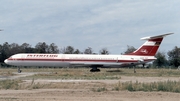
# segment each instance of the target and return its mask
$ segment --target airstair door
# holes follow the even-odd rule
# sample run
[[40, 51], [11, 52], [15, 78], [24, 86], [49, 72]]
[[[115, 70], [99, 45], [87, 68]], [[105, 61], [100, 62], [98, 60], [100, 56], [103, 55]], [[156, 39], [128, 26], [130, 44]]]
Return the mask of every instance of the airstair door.
[[24, 61], [25, 57], [25, 55], [21, 55], [21, 60]]

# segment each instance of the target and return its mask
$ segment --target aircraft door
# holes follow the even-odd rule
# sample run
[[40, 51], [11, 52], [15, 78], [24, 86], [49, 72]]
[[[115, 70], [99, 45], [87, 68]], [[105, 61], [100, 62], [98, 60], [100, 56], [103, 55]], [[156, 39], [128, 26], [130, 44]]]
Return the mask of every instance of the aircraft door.
[[61, 61], [65, 61], [65, 56], [66, 55], [62, 54], [61, 59]]
[[117, 56], [116, 62], [118, 63], [118, 58]]
[[21, 58], [22, 61], [24, 61], [25, 57], [25, 55], [22, 55]]

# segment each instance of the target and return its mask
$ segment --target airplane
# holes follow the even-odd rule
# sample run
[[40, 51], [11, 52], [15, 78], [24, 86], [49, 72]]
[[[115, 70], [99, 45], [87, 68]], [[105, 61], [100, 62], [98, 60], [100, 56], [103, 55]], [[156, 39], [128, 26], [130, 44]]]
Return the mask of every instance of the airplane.
[[[146, 40], [146, 41], [143, 45], [133, 52], [128, 54], [120, 55], [104, 55], [76, 54], [54, 54], [26, 53], [21, 53], [13, 55], [4, 61], [5, 63], [9, 65], [20, 66], [39, 66], [66, 67], [88, 67], [93, 68], [89, 71], [92, 72], [98, 72], [101, 70], [97, 68], [117, 68], [131, 66], [140, 65], [142, 64], [143, 66], [147, 63], [157, 59], [156, 58], [155, 55], [162, 41], [165, 36], [173, 34], [174, 33], [169, 33], [165, 34], [141, 38], [142, 40]], [[18, 67], [18, 71], [19, 73], [21, 72], [20, 67]]]

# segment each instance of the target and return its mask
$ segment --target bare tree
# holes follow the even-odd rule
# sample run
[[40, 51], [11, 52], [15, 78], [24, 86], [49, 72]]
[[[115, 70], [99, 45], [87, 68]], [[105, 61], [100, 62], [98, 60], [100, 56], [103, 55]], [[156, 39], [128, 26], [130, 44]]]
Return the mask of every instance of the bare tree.
[[15, 43], [11, 43], [13, 44], [10, 44], [9, 50], [10, 48], [10, 53], [11, 55], [19, 53], [22, 53], [23, 51], [19, 45]]
[[49, 53], [59, 53], [59, 51], [58, 46], [57, 46], [53, 43], [51, 43], [48, 48]]
[[20, 46], [23, 51], [23, 53], [35, 53], [36, 52], [35, 48], [32, 48], [30, 44], [26, 43], [24, 43]]
[[48, 46], [45, 42], [41, 43], [43, 42], [39, 42], [35, 47], [36, 48], [38, 53], [48, 53]]
[[107, 48], [102, 48], [99, 52], [100, 54], [107, 55], [109, 54], [109, 52]]
[[74, 52], [74, 54], [80, 54], [82, 53], [78, 50], [80, 49], [76, 49]]
[[67, 54], [73, 54], [74, 52], [74, 47], [70, 46], [69, 46], [62, 48], [60, 51], [60, 53]]
[[91, 47], [87, 47], [89, 48], [85, 49], [84, 54], [93, 54], [92, 48]]
[[127, 45], [127, 50], [123, 53], [126, 54], [136, 51], [135, 50], [137, 49], [132, 46]]

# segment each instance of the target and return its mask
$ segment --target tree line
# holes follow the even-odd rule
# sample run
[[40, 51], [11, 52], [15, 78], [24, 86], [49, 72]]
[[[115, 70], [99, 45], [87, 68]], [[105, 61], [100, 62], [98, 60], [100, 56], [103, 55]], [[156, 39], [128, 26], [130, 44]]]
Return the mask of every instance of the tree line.
[[[48, 44], [44, 42], [40, 42], [35, 45], [35, 47], [33, 47], [29, 44], [28, 43], [24, 43], [20, 45], [16, 43], [12, 43], [10, 44], [7, 42], [6, 42], [1, 45], [0, 43], [0, 61], [1, 63], [5, 61], [4, 60], [15, 54], [20, 53], [50, 53], [54, 54], [52, 53], [58, 54], [56, 53], [67, 54], [95, 54], [92, 49], [91, 47], [86, 48], [84, 51], [80, 51], [79, 49], [75, 49], [73, 46], [69, 46], [65, 47], [59, 49], [57, 45], [54, 43], [52, 43], [48, 45]], [[108, 52], [107, 48], [102, 48], [99, 52], [99, 54], [109, 54], [109, 50]]]
[[[6, 59], [12, 55], [19, 53], [53, 53], [58, 54], [56, 53], [67, 54], [96, 54], [98, 53], [94, 53], [92, 48], [91, 47], [87, 47], [85, 50], [81, 51], [79, 49], [75, 49], [73, 46], [69, 46], [65, 47], [59, 49], [57, 45], [54, 43], [48, 44], [44, 42], [40, 42], [35, 45], [35, 47], [33, 47], [29, 44], [28, 43], [24, 43], [20, 45], [16, 43], [13, 43], [9, 44], [8, 42], [4, 42], [6, 43], [0, 44], [0, 62], [3, 63], [5, 59]], [[177, 46], [174, 47], [174, 48], [166, 53], [164, 52], [157, 52], [156, 56], [157, 60], [156, 59], [153, 63], [154, 66], [162, 67], [163, 66], [172, 66], [176, 67], [180, 66], [180, 48]], [[127, 50], [120, 54], [126, 54], [132, 52], [136, 50], [137, 49], [132, 46], [127, 46]], [[102, 54], [107, 55], [110, 53], [107, 48], [103, 48], [101, 49], [100, 49], [98, 54]]]

